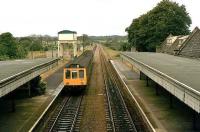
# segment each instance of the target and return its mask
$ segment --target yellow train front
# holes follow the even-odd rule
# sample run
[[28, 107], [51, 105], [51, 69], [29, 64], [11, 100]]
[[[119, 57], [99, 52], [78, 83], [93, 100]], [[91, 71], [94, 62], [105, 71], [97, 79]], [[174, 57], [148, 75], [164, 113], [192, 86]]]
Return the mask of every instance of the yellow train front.
[[68, 63], [64, 69], [63, 76], [63, 84], [64, 82], [65, 89], [70, 90], [79, 90], [83, 89], [88, 85], [88, 81], [90, 77], [90, 72], [92, 67], [92, 63], [93, 55], [94, 50], [88, 50], [84, 52], [84, 53], [74, 60], [72, 62]]
[[87, 69], [79, 64], [71, 64], [67, 65], [64, 69], [64, 78], [63, 76], [64, 80], [63, 78], [64, 85], [70, 87], [75, 88], [75, 87], [79, 88], [82, 87], [84, 88], [87, 84]]

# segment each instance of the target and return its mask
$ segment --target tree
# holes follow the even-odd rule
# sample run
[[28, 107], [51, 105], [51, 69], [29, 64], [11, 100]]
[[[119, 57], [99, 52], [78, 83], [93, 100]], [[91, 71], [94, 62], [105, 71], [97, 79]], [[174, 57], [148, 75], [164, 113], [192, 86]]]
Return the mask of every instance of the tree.
[[121, 45], [120, 46], [120, 50], [123, 51], [130, 51], [131, 49], [131, 45], [129, 43], [125, 42]]
[[28, 52], [30, 49], [32, 42], [32, 40], [30, 38], [26, 37], [21, 37], [23, 38], [19, 38], [18, 45], [18, 50], [20, 53], [19, 54], [20, 58], [25, 58], [27, 56]]
[[36, 40], [32, 41], [32, 43], [30, 49], [32, 51], [39, 51], [43, 50], [43, 47], [40, 41], [39, 40]]
[[8, 33], [2, 33], [0, 36], [0, 61], [2, 60], [13, 59], [26, 58], [27, 55], [29, 51], [40, 51], [45, 49], [48, 50], [48, 47], [53, 46], [47, 44], [50, 42], [55, 42], [56, 38], [57, 37], [52, 37], [47, 35], [43, 36], [39, 35], [34, 35], [25, 37], [21, 37], [15, 38], [11, 33], [7, 32]]
[[4, 55], [9, 57], [10, 58], [17, 58], [17, 44], [15, 39], [11, 33], [7, 32], [8, 33], [4, 33], [0, 35], [0, 43], [2, 50], [0, 50], [1, 54], [0, 52], [0, 55]]
[[86, 34], [81, 35], [83, 36], [78, 37], [79, 41], [82, 41], [83, 51], [85, 47], [90, 44], [90, 39], [88, 35]]
[[17, 53], [16, 54], [17, 58], [21, 58], [19, 59], [24, 58], [27, 56], [28, 52], [21, 44], [18, 44], [17, 49]]
[[141, 51], [155, 51], [156, 47], [160, 45], [169, 34], [176, 35], [185, 35], [189, 33], [189, 27], [191, 23], [191, 19], [189, 15], [186, 10], [185, 6], [183, 5], [179, 6], [176, 2], [172, 2], [168, 0], [164, 0], [157, 4], [157, 6], [145, 14], [141, 15], [139, 18], [133, 19], [132, 23], [131, 24], [127, 29], [126, 27], [126, 32], [128, 32], [128, 40], [131, 45], [136, 47], [136, 50]]

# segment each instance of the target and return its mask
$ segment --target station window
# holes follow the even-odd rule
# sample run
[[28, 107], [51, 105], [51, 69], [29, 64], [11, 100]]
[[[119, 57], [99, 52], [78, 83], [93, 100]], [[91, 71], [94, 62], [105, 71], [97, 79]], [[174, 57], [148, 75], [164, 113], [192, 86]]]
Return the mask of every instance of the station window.
[[77, 71], [72, 71], [72, 79], [76, 79], [77, 77]]
[[66, 70], [66, 79], [70, 79], [70, 70]]
[[84, 78], [84, 70], [79, 70], [79, 78]]

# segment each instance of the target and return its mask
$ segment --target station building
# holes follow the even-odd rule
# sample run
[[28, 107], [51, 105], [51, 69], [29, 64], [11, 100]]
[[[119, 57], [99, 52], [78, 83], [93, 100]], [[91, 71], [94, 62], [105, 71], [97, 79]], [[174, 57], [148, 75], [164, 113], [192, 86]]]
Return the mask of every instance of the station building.
[[177, 36], [169, 35], [161, 45], [160, 53], [165, 53], [173, 55], [188, 57], [196, 58], [200, 58], [200, 30], [197, 26], [189, 35], [181, 35]]

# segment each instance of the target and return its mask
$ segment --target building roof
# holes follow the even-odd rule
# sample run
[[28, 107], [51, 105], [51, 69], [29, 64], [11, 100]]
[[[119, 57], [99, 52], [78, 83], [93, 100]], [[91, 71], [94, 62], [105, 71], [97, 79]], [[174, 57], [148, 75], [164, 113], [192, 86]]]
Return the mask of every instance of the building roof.
[[77, 32], [75, 31], [65, 30], [61, 30], [63, 31], [58, 32], [58, 34], [77, 34]]
[[[189, 43], [193, 37], [194, 36], [199, 34], [196, 33], [200, 32], [199, 28], [197, 26], [192, 32], [191, 34], [187, 35], [181, 35], [177, 36], [169, 35], [161, 45], [161, 52], [169, 54], [180, 55], [183, 50], [187, 45], [192, 45]], [[199, 40], [194, 40], [197, 41]]]
[[166, 53], [168, 54], [182, 56], [192, 58], [200, 58], [200, 29], [198, 27], [194, 27], [196, 28], [188, 35], [183, 35], [175, 36], [169, 35], [161, 45], [160, 51], [158, 52]]
[[179, 38], [179, 39], [184, 40], [186, 40], [189, 36], [190, 35], [186, 35], [184, 36]]
[[161, 45], [161, 52], [170, 54], [174, 54], [174, 50], [177, 49], [177, 45], [179, 44], [179, 38], [184, 37], [181, 35], [177, 36], [173, 36], [170, 34]]
[[195, 28], [189, 36], [188, 36], [180, 47], [179, 52], [176, 54], [180, 54], [183, 49], [189, 44], [189, 42], [195, 34], [199, 32], [200, 30], [198, 27], [195, 27]]

